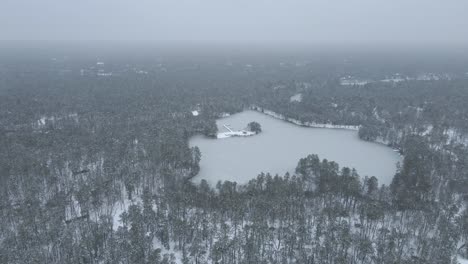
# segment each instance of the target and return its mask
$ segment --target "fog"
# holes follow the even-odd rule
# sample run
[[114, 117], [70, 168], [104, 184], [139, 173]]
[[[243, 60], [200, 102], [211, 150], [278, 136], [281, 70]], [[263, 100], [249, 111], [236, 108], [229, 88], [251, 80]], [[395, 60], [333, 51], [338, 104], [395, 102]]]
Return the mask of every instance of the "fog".
[[79, 1], [57, 0], [2, 0], [0, 11], [0, 40], [50, 40], [81, 41], [96, 40], [147, 41], [163, 43], [226, 43], [315, 44], [364, 44], [461, 45], [468, 42], [468, 19], [466, 15], [468, 8], [468, 1], [464, 0], [443, 1], [439, 0], [342, 0], [298, 0], [278, 1], [256, 0], [140, 0], [136, 1], [124, 0], [83, 0]]

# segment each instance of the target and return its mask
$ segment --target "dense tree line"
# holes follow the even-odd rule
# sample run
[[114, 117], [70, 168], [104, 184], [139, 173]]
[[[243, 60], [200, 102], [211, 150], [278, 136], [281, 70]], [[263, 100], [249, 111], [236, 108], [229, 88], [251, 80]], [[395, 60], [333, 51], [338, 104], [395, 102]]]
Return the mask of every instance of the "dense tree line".
[[[330, 64], [278, 64], [257, 57], [251, 68], [237, 60], [231, 65], [209, 62], [168, 61], [162, 66], [153, 61], [140, 64], [149, 74], [139, 74], [122, 68], [120, 61], [108, 66], [117, 74], [107, 77], [58, 72], [65, 66], [79, 71], [86, 63], [15, 63], [4, 66], [0, 77], [0, 263], [380, 263], [454, 263], [456, 254], [468, 255], [468, 213], [466, 205], [468, 185], [468, 149], [465, 142], [468, 92], [465, 79], [434, 81], [411, 81], [400, 83], [373, 83], [365, 86], [343, 87], [336, 80], [347, 68], [332, 71]], [[383, 142], [399, 149], [404, 157], [390, 186], [380, 186], [375, 177], [360, 177], [357, 171], [311, 155], [299, 160], [295, 173], [284, 175], [261, 174], [244, 186], [225, 181], [211, 187], [204, 180], [198, 186], [188, 180], [199, 172], [203, 152], [188, 145], [188, 139], [195, 134], [216, 135], [215, 119], [225, 113], [235, 113], [252, 105], [257, 105], [303, 122], [329, 123], [361, 126], [359, 136], [366, 140]], [[303, 94], [301, 102], [290, 102], [289, 97], [299, 92]], [[352, 70], [366, 72], [356, 66]]]

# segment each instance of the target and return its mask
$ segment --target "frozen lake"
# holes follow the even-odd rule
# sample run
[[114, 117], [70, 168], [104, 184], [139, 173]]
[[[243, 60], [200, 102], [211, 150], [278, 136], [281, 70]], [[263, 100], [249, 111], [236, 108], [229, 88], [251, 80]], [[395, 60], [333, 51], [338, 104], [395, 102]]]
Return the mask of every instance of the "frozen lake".
[[216, 121], [220, 132], [225, 132], [224, 124], [229, 124], [232, 129], [237, 130], [244, 129], [249, 122], [255, 121], [261, 124], [263, 132], [257, 135], [249, 137], [236, 137], [220, 139], [214, 139], [201, 136], [195, 136], [190, 139], [190, 146], [198, 146], [202, 154], [200, 165], [200, 173], [192, 180], [198, 182], [202, 179], [206, 179], [213, 186], [219, 181], [229, 180], [244, 184], [262, 172], [283, 175], [287, 172], [293, 174], [299, 159], [311, 154], [317, 154], [320, 159], [327, 159], [337, 162], [342, 167], [356, 168], [361, 176], [374, 176], [379, 179], [379, 183], [389, 185], [396, 171], [396, 163], [400, 160], [400, 156], [390, 148], [380, 144], [368, 142], [359, 139], [356, 131], [339, 129], [301, 127], [254, 111], [245, 111]]

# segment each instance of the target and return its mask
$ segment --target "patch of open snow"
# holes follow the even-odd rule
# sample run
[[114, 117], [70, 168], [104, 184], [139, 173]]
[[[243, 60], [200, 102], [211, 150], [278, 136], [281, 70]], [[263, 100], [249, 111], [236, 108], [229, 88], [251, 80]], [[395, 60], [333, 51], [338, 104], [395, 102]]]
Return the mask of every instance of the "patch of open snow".
[[341, 85], [346, 86], [353, 86], [355, 85], [359, 86], [363, 86], [369, 83], [368, 81], [352, 80], [342, 80], [340, 83]]
[[34, 128], [39, 129], [44, 128], [48, 122], [49, 123], [53, 124], [57, 121], [62, 120], [66, 118], [72, 119], [73, 121], [77, 122], [79, 121], [77, 113], [71, 113], [67, 115], [57, 116], [41, 116], [36, 122], [32, 124]]
[[96, 74], [99, 76], [104, 77], [112, 76], [114, 74], [111, 72], [107, 72], [109, 73], [104, 72], [100, 72]]
[[290, 102], [301, 102], [302, 100], [302, 95], [303, 94], [300, 93], [296, 94], [290, 97]]
[[76, 200], [74, 196], [71, 197], [71, 202], [66, 206], [65, 211], [65, 220], [68, 221], [72, 220], [75, 218], [80, 216], [81, 214], [81, 208], [78, 201]]
[[440, 75], [433, 73], [425, 73], [418, 75], [416, 78], [416, 80], [421, 81], [437, 81], [441, 79], [442, 79]]
[[433, 126], [432, 125], [428, 125], [426, 128], [426, 130], [422, 132], [422, 135], [425, 136], [429, 134], [430, 134], [433, 129]]
[[381, 117], [380, 116], [378, 112], [377, 107], [375, 107], [373, 111], [374, 116], [376, 119], [377, 120], [381, 122], [381, 123], [385, 123], [385, 119]]
[[421, 114], [424, 110], [424, 109], [420, 107], [416, 107], [416, 115], [418, 118], [422, 115]]
[[116, 204], [115, 209], [115, 210], [112, 215], [113, 219], [113, 229], [116, 230], [120, 227], [122, 226], [121, 218], [120, 216], [122, 213], [127, 211], [131, 203], [127, 200], [122, 203], [120, 203]]
[[222, 113], [218, 116], [221, 118], [223, 118], [228, 117], [232, 114], [225, 112]]
[[279, 85], [277, 85], [271, 88], [274, 90], [277, 90], [286, 88], [286, 86], [281, 84]]
[[54, 123], [56, 119], [54, 116], [49, 117], [45, 116], [43, 116], [38, 120], [37, 121], [36, 127], [39, 128], [44, 128], [47, 122], [49, 122]]
[[364, 80], [355, 78], [351, 76], [348, 76], [340, 78], [340, 84], [343, 86], [355, 86], [353, 85], [361, 86], [365, 85], [374, 81], [369, 80]]
[[117, 202], [112, 209], [113, 225], [113, 229], [117, 231], [118, 227], [123, 226], [122, 222], [121, 221], [121, 214], [127, 211], [131, 204], [132, 205], [140, 205], [142, 204], [141, 197], [135, 195], [132, 200], [126, 199], [122, 202]]
[[184, 263], [182, 261], [183, 258], [182, 253], [182, 252], [176, 250], [175, 247], [175, 243], [173, 242], [169, 242], [169, 245], [170, 249], [166, 249], [159, 240], [155, 237], [154, 237], [152, 243], [153, 241], [153, 248], [156, 249], [158, 248], [161, 249], [161, 257], [162, 257], [166, 254], [170, 255], [172, 254], [175, 258], [175, 263], [180, 264]]
[[148, 73], [147, 71], [134, 69], [135, 73], [145, 75], [149, 74]]
[[38, 123], [40, 126], [43, 125], [41, 126], [45, 125], [46, 121], [46, 119], [47, 118], [43, 117], [39, 119]]
[[468, 259], [466, 259], [458, 255], [457, 258], [458, 263], [461, 264], [468, 264]]
[[399, 77], [395, 77], [393, 78], [387, 78], [380, 81], [383, 82], [392, 82], [396, 83], [405, 81], [407, 80]]
[[448, 142], [453, 141], [454, 141], [461, 144], [468, 145], [468, 139], [465, 134], [463, 134], [457, 131], [453, 128], [450, 128], [445, 131], [444, 130], [444, 134], [448, 136]]

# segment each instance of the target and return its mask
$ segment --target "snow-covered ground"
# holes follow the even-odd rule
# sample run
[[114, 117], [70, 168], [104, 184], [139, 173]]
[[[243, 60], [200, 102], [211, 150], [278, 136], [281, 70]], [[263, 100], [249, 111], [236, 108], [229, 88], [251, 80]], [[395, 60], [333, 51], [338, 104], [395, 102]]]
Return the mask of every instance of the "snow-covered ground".
[[303, 94], [300, 93], [296, 94], [290, 97], [290, 102], [301, 102], [302, 100], [302, 95]]
[[341, 85], [346, 86], [355, 86], [353, 85], [362, 86], [368, 84], [370, 81], [365, 80], [349, 79], [341, 79], [340, 82]]
[[419, 81], [428, 81], [447, 80], [451, 80], [452, 76], [447, 73], [422, 73], [414, 77], [405, 76], [398, 73], [396, 73], [382, 80], [360, 79], [353, 76], [347, 76], [340, 78], [340, 84], [344, 86], [355, 86], [353, 85], [361, 86], [365, 85], [369, 83], [379, 82], [390, 83], [397, 83], [401, 82], [414, 80]]
[[111, 72], [100, 72], [96, 74], [98, 75], [96, 76], [106, 77], [111, 76], [114, 74]]
[[148, 71], [141, 70], [137, 70], [139, 69], [134, 68], [134, 72], [137, 74], [147, 75], [148, 73]]
[[459, 264], [468, 264], [468, 259], [463, 258], [460, 256], [459, 255], [457, 259]]
[[223, 118], [228, 117], [232, 114], [225, 112], [219, 114], [219, 118]]
[[381, 117], [380, 117], [379, 113], [377, 109], [377, 106], [375, 109], [374, 107], [373, 114], [376, 119], [377, 120], [381, 122], [381, 123], [385, 123], [385, 119]]
[[468, 137], [467, 135], [457, 131], [453, 128], [448, 128], [444, 133], [448, 138], [448, 142], [453, 141], [461, 144], [468, 145]]
[[36, 122], [32, 124], [35, 129], [40, 129], [45, 128], [47, 123], [54, 124], [56, 121], [66, 118], [72, 119], [74, 122], [78, 122], [78, 114], [76, 113], [71, 113], [67, 115], [57, 116], [41, 116]]
[[125, 201], [116, 203], [114, 206], [112, 214], [113, 220], [113, 229], [116, 230], [120, 227], [124, 225], [123, 224], [121, 220], [121, 214], [127, 211], [129, 207], [132, 203], [133, 202], [127, 199]]
[[183, 257], [182, 252], [179, 251], [175, 249], [175, 244], [174, 242], [170, 242], [169, 245], [169, 249], [166, 249], [159, 240], [155, 237], [154, 237], [152, 243], [153, 241], [153, 247], [154, 249], [158, 248], [161, 249], [161, 256], [168, 255], [173, 255], [174, 259], [172, 259], [176, 264], [180, 264], [184, 263], [182, 261]]
[[387, 78], [380, 81], [383, 82], [394, 82], [394, 83], [406, 81], [407, 79], [405, 78], [397, 77], [393, 77], [391, 78]]

